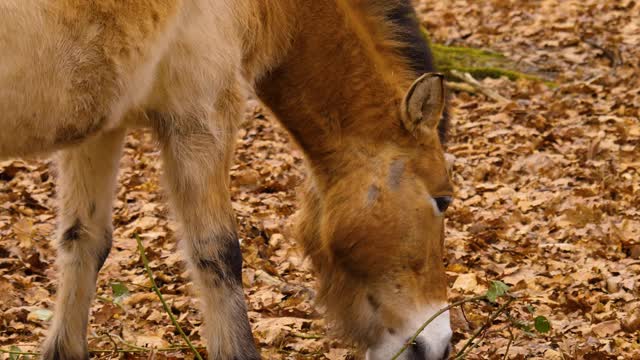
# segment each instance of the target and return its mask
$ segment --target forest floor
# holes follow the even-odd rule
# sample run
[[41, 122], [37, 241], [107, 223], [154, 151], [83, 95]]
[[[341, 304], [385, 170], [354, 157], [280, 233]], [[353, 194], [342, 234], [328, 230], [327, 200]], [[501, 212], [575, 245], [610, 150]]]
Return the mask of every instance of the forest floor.
[[[448, 215], [446, 237], [446, 260], [451, 300], [484, 293], [490, 280], [502, 280], [521, 300], [513, 305], [512, 315], [527, 319], [527, 303], [551, 321], [551, 332], [533, 336], [513, 327], [503, 316], [493, 322], [468, 359], [502, 359], [508, 347], [508, 359], [640, 359], [640, 4], [634, 1], [568, 0], [515, 1], [423, 0], [417, 4], [419, 15], [434, 42], [493, 50], [554, 76], [557, 88], [526, 80], [486, 79], [481, 82], [511, 101], [498, 103], [479, 94], [455, 93], [451, 96], [452, 124], [447, 151], [455, 157], [453, 168], [456, 196]], [[337, 340], [313, 303], [314, 278], [289, 231], [296, 205], [296, 187], [305, 176], [301, 152], [293, 147], [287, 134], [260, 104], [252, 101], [238, 138], [232, 177], [233, 204], [237, 215], [244, 259], [243, 279], [254, 334], [265, 358], [347, 359], [358, 355], [355, 350]], [[179, 322], [195, 343], [200, 344], [201, 319], [181, 256], [176, 250], [175, 230], [158, 180], [161, 172], [157, 149], [148, 132], [136, 131], [127, 136], [114, 211], [114, 248], [98, 279], [98, 297], [91, 309], [89, 343], [91, 349], [123, 349], [129, 346], [164, 348], [183, 343], [149, 286], [132, 234], [140, 233], [156, 277]], [[1, 161], [0, 167], [0, 349], [17, 346], [24, 351], [38, 351], [53, 308], [56, 273], [54, 265], [55, 191], [51, 161]], [[454, 344], [456, 351], [485, 320], [491, 308], [471, 305], [453, 312]], [[122, 353], [94, 353], [95, 358], [149, 358], [150, 352]], [[154, 353], [154, 358], [193, 358], [187, 350]]]

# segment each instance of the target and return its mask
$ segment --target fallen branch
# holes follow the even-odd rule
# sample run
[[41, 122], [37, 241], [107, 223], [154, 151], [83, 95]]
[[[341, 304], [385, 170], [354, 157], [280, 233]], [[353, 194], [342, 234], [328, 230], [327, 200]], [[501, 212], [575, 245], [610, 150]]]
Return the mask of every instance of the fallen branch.
[[154, 291], [160, 300], [166, 313], [167, 313], [171, 320], [173, 324], [176, 328], [198, 360], [203, 360], [201, 356], [182, 329], [175, 318], [166, 302], [163, 297], [154, 279], [153, 274], [149, 266], [148, 260], [146, 256], [145, 250], [140, 238], [136, 233], [135, 237], [137, 242], [140, 255], [149, 278], [152, 286], [153, 291]]
[[451, 70], [450, 72], [452, 76], [470, 85], [479, 92], [496, 101], [500, 103], [506, 103], [510, 102], [510, 100], [502, 96], [495, 91], [486, 87], [474, 78], [468, 73], [462, 73], [456, 70]]
[[426, 29], [421, 25], [421, 30], [423, 37], [430, 47], [432, 52], [434, 63], [437, 69], [445, 74], [450, 81], [453, 77], [451, 71], [456, 70], [462, 73], [468, 73], [477, 79], [505, 77], [513, 81], [520, 79], [525, 79], [537, 82], [541, 82], [551, 87], [556, 87], [551, 74], [545, 73], [532, 64], [515, 61], [498, 52], [475, 48], [459, 46], [455, 46], [431, 43]]

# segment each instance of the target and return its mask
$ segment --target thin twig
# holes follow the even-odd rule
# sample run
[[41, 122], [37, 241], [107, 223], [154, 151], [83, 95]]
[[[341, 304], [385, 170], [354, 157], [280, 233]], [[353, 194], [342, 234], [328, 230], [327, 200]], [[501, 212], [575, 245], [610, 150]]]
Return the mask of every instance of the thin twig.
[[441, 309], [424, 322], [422, 325], [408, 341], [404, 345], [390, 360], [397, 360], [401, 354], [408, 349], [409, 346], [414, 343], [416, 339], [424, 329], [440, 315], [445, 312], [454, 307], [459, 306], [465, 303], [470, 302], [486, 299], [486, 295], [481, 295], [461, 300], [453, 303], [444, 308]]
[[447, 88], [457, 91], [462, 91], [467, 92], [471, 94], [476, 94], [477, 92], [474, 87], [468, 84], [464, 83], [451, 82], [447, 82]]
[[467, 317], [464, 305], [461, 305], [460, 308], [464, 319], [467, 323], [467, 327], [471, 323]]
[[508, 329], [510, 336], [509, 342], [508, 342], [503, 359], [503, 360], [507, 360], [508, 358], [508, 354], [511, 346], [514, 340], [514, 337], [513, 332], [510, 327]]
[[289, 334], [295, 337], [306, 339], [321, 339], [325, 337], [323, 335], [311, 334], [307, 334], [301, 333], [293, 332]]
[[[115, 352], [120, 353], [145, 353], [154, 351], [159, 352], [169, 352], [183, 350], [192, 350], [192, 348], [188, 346], [173, 346], [175, 347], [159, 348], [144, 348], [140, 347], [129, 349], [118, 349], [117, 351], [113, 349], [90, 349], [89, 353], [97, 354], [104, 353], [111, 353]], [[8, 350], [0, 348], [0, 353], [3, 353], [17, 355], [35, 356], [39, 356], [42, 354], [39, 352], [32, 352], [18, 351]], [[194, 349], [205, 349], [205, 347], [198, 346]]]
[[34, 356], [38, 356], [41, 354], [37, 352], [27, 352], [19, 351], [7, 350], [0, 348], [0, 353], [4, 353], [12, 355], [19, 355]]
[[495, 91], [486, 87], [468, 73], [462, 73], [456, 70], [451, 70], [450, 73], [457, 78], [462, 81], [470, 85], [479, 92], [496, 101], [500, 103], [507, 103], [511, 101], [504, 97]]
[[112, 299], [107, 298], [107, 297], [97, 295], [96, 298], [97, 299], [104, 302], [110, 303], [116, 306], [122, 310], [124, 312], [126, 312], [126, 310], [123, 305], [117, 302]]
[[475, 346], [471, 347], [475, 339], [496, 319], [501, 313], [505, 311], [508, 307], [516, 298], [511, 296], [508, 301], [497, 309], [487, 320], [472, 336], [464, 345], [462, 349], [457, 353], [454, 359], [458, 360], [459, 359], [463, 359], [466, 354], [465, 350], [470, 349], [467, 351], [471, 351]]
[[[142, 348], [144, 347], [129, 349], [120, 349], [116, 352], [121, 353], [140, 353], [161, 352], [169, 352], [183, 350], [191, 350], [191, 347], [187, 346], [175, 346], [177, 347], [157, 348]], [[92, 349], [88, 351], [91, 353], [104, 353], [113, 352], [113, 350]], [[194, 347], [197, 349], [205, 349], [205, 347]]]
[[583, 42], [601, 51], [606, 58], [610, 61], [610, 66], [614, 68], [618, 66], [623, 64], [623, 60], [619, 53], [614, 50], [609, 49], [590, 39], [585, 37], [584, 35], [581, 35], [580, 38]]
[[110, 342], [114, 345], [113, 354], [111, 355], [117, 354], [119, 349], [119, 348], [117, 343], [109, 333], [108, 331], [104, 334], [109, 338]]
[[113, 335], [116, 336], [118, 338], [121, 344], [132, 349], [140, 350], [143, 351], [148, 350], [148, 348], [135, 345], [124, 340], [121, 336], [117, 335]]
[[151, 289], [149, 286], [137, 284], [132, 282], [124, 281], [120, 280], [116, 282], [123, 284], [128, 285], [142, 289], [148, 290], [152, 290]]
[[165, 311], [178, 331], [194, 354], [198, 360], [203, 360], [201, 356], [182, 329], [175, 318], [170, 309], [159, 290], [155, 281], [147, 259], [144, 247], [140, 238], [137, 233], [135, 236], [138, 246], [139, 251], [145, 268], [152, 285], [153, 290], [159, 298], [162, 304]]

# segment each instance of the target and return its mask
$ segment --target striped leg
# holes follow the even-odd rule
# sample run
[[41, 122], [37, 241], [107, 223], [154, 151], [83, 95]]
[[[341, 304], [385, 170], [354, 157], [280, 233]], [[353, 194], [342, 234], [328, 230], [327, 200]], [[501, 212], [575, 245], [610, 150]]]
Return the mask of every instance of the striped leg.
[[260, 358], [253, 341], [245, 303], [241, 277], [242, 257], [235, 227], [235, 218], [231, 206], [229, 190], [229, 172], [234, 142], [234, 127], [225, 128], [224, 120], [215, 135], [205, 124], [198, 124], [197, 117], [178, 117], [165, 114], [154, 114], [155, 122], [164, 125], [157, 127], [162, 149], [165, 171], [165, 178], [173, 208], [181, 226], [181, 245], [187, 257], [195, 286], [200, 296], [209, 355], [210, 359], [251, 360]]
[[58, 193], [60, 206], [59, 227], [61, 232], [57, 242], [58, 254], [57, 263], [60, 273], [57, 292], [57, 298], [53, 321], [43, 348], [43, 360], [66, 359], [72, 360], [89, 359], [86, 336], [89, 308], [94, 295], [97, 275], [108, 255], [111, 247], [112, 237], [111, 211], [115, 185], [124, 132], [119, 130], [92, 139], [72, 149], [62, 151], [58, 157], [59, 179]]

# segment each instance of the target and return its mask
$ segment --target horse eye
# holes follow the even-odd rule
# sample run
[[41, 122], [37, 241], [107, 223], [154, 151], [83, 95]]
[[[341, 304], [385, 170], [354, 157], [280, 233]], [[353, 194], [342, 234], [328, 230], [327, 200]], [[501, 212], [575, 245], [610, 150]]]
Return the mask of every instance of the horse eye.
[[436, 197], [435, 199], [438, 209], [440, 213], [444, 213], [447, 209], [453, 200], [451, 196], [442, 196], [440, 197]]

